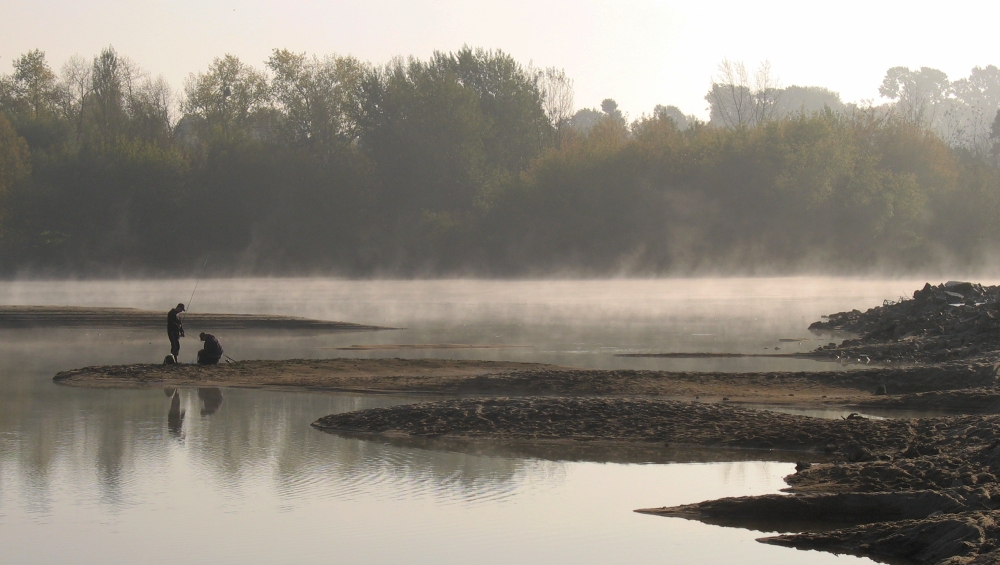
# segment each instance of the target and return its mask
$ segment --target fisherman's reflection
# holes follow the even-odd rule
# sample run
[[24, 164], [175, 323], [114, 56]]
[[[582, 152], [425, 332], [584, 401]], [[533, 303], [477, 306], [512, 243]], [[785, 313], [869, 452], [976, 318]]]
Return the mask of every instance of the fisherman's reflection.
[[168, 432], [176, 438], [181, 438], [184, 415], [180, 407], [180, 394], [175, 389], [171, 397], [171, 402], [167, 422]]
[[[166, 396], [170, 397], [170, 406], [167, 420], [168, 430], [171, 435], [177, 438], [182, 438], [183, 422], [185, 414], [181, 409], [181, 404], [180, 393], [178, 389], [170, 387], [166, 387], [163, 389]], [[215, 387], [197, 388], [199, 400], [204, 404], [200, 412], [202, 416], [208, 416], [217, 412], [223, 403], [223, 397], [221, 389]]]
[[219, 410], [223, 402], [223, 396], [219, 388], [211, 387], [213, 388], [198, 388], [198, 397], [205, 404], [201, 411], [201, 415], [204, 416], [213, 414]]

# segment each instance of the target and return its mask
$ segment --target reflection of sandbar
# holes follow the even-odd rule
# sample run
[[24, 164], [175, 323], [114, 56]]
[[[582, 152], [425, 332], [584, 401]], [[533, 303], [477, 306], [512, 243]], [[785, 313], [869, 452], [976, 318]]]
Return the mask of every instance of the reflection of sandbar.
[[413, 349], [499, 349], [530, 348], [534, 346], [524, 345], [488, 344], [461, 344], [444, 343], [440, 344], [367, 344], [353, 345], [345, 347], [323, 348], [316, 348], [319, 349], [352, 350], [390, 350]]

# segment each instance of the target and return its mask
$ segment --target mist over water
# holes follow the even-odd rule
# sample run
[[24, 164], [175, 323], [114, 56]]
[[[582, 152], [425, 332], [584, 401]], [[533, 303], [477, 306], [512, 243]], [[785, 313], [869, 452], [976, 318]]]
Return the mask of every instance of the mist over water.
[[[686, 503], [719, 497], [778, 492], [793, 464], [755, 461], [653, 465], [543, 460], [510, 456], [480, 448], [464, 452], [429, 450], [333, 436], [310, 429], [309, 423], [325, 414], [423, 400], [427, 398], [223, 390], [220, 406], [195, 389], [180, 389], [176, 414], [163, 390], [93, 390], [55, 386], [50, 379], [58, 371], [86, 365], [159, 361], [169, 347], [163, 332], [101, 329], [0, 330], [0, 563], [165, 563], [178, 561], [232, 563], [465, 563], [537, 562], [842, 563], [855, 559], [767, 546], [752, 541], [762, 533], [634, 514], [636, 508]], [[675, 369], [835, 368], [839, 365], [787, 359], [628, 359], [613, 356], [624, 351], [731, 351], [796, 346], [777, 342], [782, 337], [814, 338], [804, 328], [823, 314], [853, 308], [864, 309], [920, 287], [924, 282], [835, 279], [614, 280], [606, 281], [350, 281], [323, 279], [201, 280], [192, 311], [287, 314], [407, 328], [393, 331], [334, 334], [218, 332], [227, 352], [239, 359], [352, 356], [436, 356], [555, 362], [573, 366]], [[0, 284], [0, 303], [123, 306], [164, 310], [189, 297], [195, 280], [93, 282], [10, 282]], [[377, 344], [502, 344], [531, 346], [511, 349], [339, 351], [334, 346]], [[181, 359], [192, 361], [197, 342], [189, 337], [182, 342]], [[801, 342], [805, 350], [824, 342]]]
[[[542, 362], [597, 368], [634, 368], [684, 370], [815, 370], [817, 361], [796, 359], [659, 359], [614, 357], [619, 353], [689, 352], [766, 353], [807, 352], [830, 341], [830, 336], [810, 334], [806, 327], [826, 314], [858, 308], [863, 310], [903, 296], [923, 286], [925, 279], [891, 280], [820, 277], [781, 278], [649, 279], [507, 281], [475, 280], [347, 280], [326, 278], [90, 281], [68, 283], [55, 281], [0, 282], [0, 303], [131, 307], [165, 311], [179, 302], [186, 302], [197, 284], [191, 311], [291, 315], [399, 328], [382, 332], [314, 335], [244, 332], [237, 341], [219, 333], [227, 352], [237, 359], [346, 356], [433, 357], [495, 359]], [[439, 343], [522, 346], [502, 349], [341, 351], [334, 348], [368, 344], [434, 344]], [[126, 331], [119, 340], [123, 354], [140, 361], [163, 359], [151, 351], [166, 351], [161, 340]], [[189, 335], [213, 329], [189, 327]], [[805, 339], [801, 342], [781, 343], [782, 338]], [[181, 355], [193, 353], [187, 344]], [[141, 349], [143, 341], [156, 347]]]

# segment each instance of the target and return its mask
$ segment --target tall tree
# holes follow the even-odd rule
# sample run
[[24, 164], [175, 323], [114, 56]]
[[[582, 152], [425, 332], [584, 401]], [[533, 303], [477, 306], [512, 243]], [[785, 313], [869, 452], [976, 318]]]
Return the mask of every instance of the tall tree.
[[71, 122], [74, 132], [73, 141], [78, 144], [84, 131], [84, 119], [87, 109], [86, 103], [92, 87], [91, 77], [93, 65], [82, 57], [74, 55], [63, 65], [61, 74], [60, 105], [63, 116]]
[[545, 113], [553, 127], [560, 130], [566, 126], [573, 114], [574, 104], [573, 81], [567, 75], [564, 70], [553, 67], [535, 70], [538, 87]]
[[713, 79], [710, 91], [704, 98], [710, 103], [711, 121], [731, 129], [745, 129], [768, 121], [776, 117], [777, 105], [780, 89], [777, 79], [773, 76], [769, 62], [765, 60], [751, 76], [742, 62], [735, 62], [725, 59], [719, 65], [717, 74]]
[[956, 109], [954, 119], [959, 120], [960, 137], [955, 144], [973, 149], [979, 152], [986, 152], [991, 146], [990, 138], [992, 121], [1000, 105], [1000, 69], [992, 65], [973, 68], [969, 77], [954, 81], [951, 86], [955, 99], [960, 103]]
[[839, 113], [846, 111], [846, 106], [841, 100], [839, 94], [823, 87], [797, 86], [793, 85], [779, 90], [777, 101], [776, 116], [789, 116], [802, 112], [809, 114], [816, 112], [822, 112], [827, 109]]
[[283, 124], [282, 131], [286, 139], [293, 144], [328, 151], [336, 142], [347, 142], [353, 140], [356, 134], [356, 119], [360, 82], [366, 67], [353, 57], [327, 56], [321, 58], [309, 57], [305, 54], [276, 49], [266, 63], [273, 74], [271, 83], [273, 95], [283, 114]]
[[489, 164], [499, 171], [519, 171], [525, 169], [547, 144], [553, 131], [543, 107], [543, 97], [535, 77], [509, 55], [501, 51], [491, 51], [466, 47], [450, 55], [437, 53], [428, 64], [439, 69], [454, 72], [460, 85], [473, 91], [478, 96], [480, 109], [486, 121], [483, 140]]
[[56, 77], [47, 63], [44, 52], [37, 49], [21, 55], [13, 64], [14, 70], [12, 80], [15, 98], [22, 104], [22, 110], [29, 119], [39, 119], [44, 115], [54, 111], [58, 100], [58, 87]]
[[888, 70], [879, 91], [880, 95], [895, 102], [895, 107], [900, 116], [908, 122], [919, 127], [935, 127], [942, 116], [943, 104], [948, 98], [952, 87], [945, 73], [939, 70], [927, 67], [914, 71], [904, 67], [893, 67]]
[[271, 94], [267, 76], [262, 72], [244, 63], [234, 56], [226, 53], [223, 57], [214, 59], [207, 72], [190, 75], [185, 84], [185, 98], [181, 110], [197, 118], [202, 135], [229, 138], [233, 136], [261, 136], [266, 113], [270, 108]]
[[625, 125], [626, 119], [624, 115], [619, 108], [617, 102], [611, 98], [602, 99], [601, 109], [607, 118], [620, 125]]
[[93, 102], [91, 106], [100, 139], [106, 143], [115, 139], [123, 133], [127, 116], [125, 94], [131, 83], [128, 66], [112, 47], [107, 47], [94, 59], [91, 77]]
[[16, 182], [29, 174], [31, 170], [29, 148], [25, 139], [19, 136], [10, 121], [0, 112], [0, 198], [6, 195]]
[[678, 130], [682, 131], [688, 129], [689, 123], [696, 120], [691, 120], [677, 107], [672, 105], [666, 106], [658, 104], [654, 107], [653, 114], [653, 118], [664, 121], [671, 120]]
[[376, 163], [386, 193], [384, 202], [387, 209], [434, 212], [471, 210], [482, 188], [483, 166], [486, 158], [483, 140], [486, 124], [476, 91], [463, 86], [456, 73], [445, 65], [426, 64], [415, 59], [407, 61], [398, 60], [368, 74], [363, 86], [365, 106], [362, 115], [361, 146]]

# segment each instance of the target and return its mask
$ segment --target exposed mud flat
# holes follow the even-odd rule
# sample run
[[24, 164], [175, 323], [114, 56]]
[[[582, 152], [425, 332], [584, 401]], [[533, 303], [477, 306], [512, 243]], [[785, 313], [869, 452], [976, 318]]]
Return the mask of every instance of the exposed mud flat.
[[967, 388], [916, 393], [876, 396], [858, 401], [854, 406], [862, 409], [915, 410], [926, 412], [964, 414], [968, 413], [989, 414], [1000, 413], [1000, 389], [993, 387], [973, 387]]
[[[423, 393], [470, 396], [476, 395], [531, 396], [543, 395], [653, 397], [687, 400], [816, 407], [872, 405], [905, 410], [907, 399], [913, 399], [916, 406], [926, 401], [913, 393], [933, 391], [989, 390], [997, 384], [997, 368], [990, 363], [957, 363], [923, 367], [901, 367], [806, 373], [715, 373], [627, 370], [586, 370], [544, 364], [438, 359], [339, 359], [242, 361], [211, 366], [143, 364], [81, 368], [60, 373], [53, 378], [58, 384], [101, 387], [172, 386], [227, 386], [323, 389], [378, 393]], [[872, 396], [880, 386], [891, 394]], [[970, 403], [979, 406], [982, 402], [977, 396]]]
[[533, 346], [523, 345], [493, 344], [467, 344], [445, 343], [436, 343], [434, 344], [358, 344], [344, 347], [326, 348], [318, 348], [321, 349], [330, 349], [348, 351], [368, 351], [391, 350], [424, 350], [447, 349], [513, 349], [530, 348]]
[[753, 449], [763, 450], [772, 449], [854, 457], [864, 439], [877, 456], [867, 451], [862, 457], [891, 456], [896, 450], [895, 446], [909, 443], [917, 435], [911, 422], [906, 420], [873, 420], [862, 418], [827, 420], [727, 405], [633, 398], [589, 397], [501, 397], [456, 399], [365, 410], [327, 416], [316, 421], [312, 426], [325, 431], [374, 434], [390, 437], [443, 437], [457, 439], [507, 441], [543, 440], [598, 441], [610, 443]]
[[[128, 308], [82, 307], [66, 306], [0, 306], [0, 328], [34, 328], [71, 327], [166, 329], [166, 311], [161, 312]], [[188, 325], [218, 329], [302, 330], [331, 331], [369, 331], [395, 329], [391, 328], [335, 321], [328, 321], [289, 316], [242, 314], [186, 313], [181, 316]]]
[[110, 388], [127, 388], [151, 386], [208, 386], [289, 389], [354, 391], [372, 393], [433, 393], [448, 389], [448, 385], [473, 382], [480, 378], [503, 380], [507, 374], [521, 372], [531, 373], [551, 366], [527, 363], [428, 359], [338, 359], [255, 360], [211, 365], [181, 364], [172, 365], [144, 364], [87, 367], [58, 373], [53, 380], [62, 385]]

